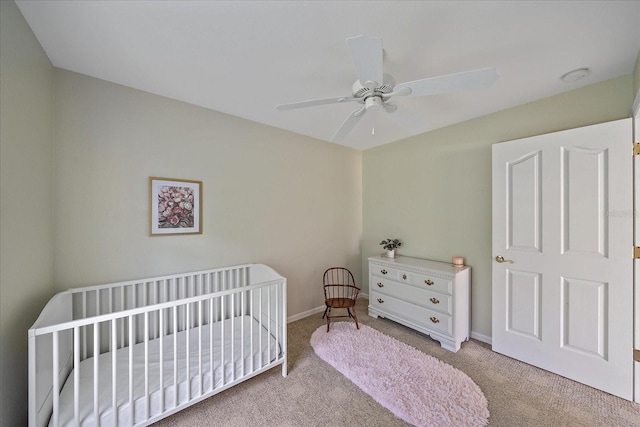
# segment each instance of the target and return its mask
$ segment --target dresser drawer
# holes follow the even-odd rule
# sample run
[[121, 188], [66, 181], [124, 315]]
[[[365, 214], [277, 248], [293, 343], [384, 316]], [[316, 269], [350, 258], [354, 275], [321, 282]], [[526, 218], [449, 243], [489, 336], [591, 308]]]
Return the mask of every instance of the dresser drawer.
[[374, 276], [389, 278], [393, 280], [397, 280], [401, 275], [401, 271], [397, 269], [388, 266], [372, 264], [370, 268], [371, 270], [371, 274], [376, 275]]
[[453, 297], [448, 294], [429, 291], [423, 286], [415, 286], [411, 284], [400, 283], [386, 278], [376, 277], [372, 286], [375, 288], [370, 291], [380, 292], [398, 299], [403, 300], [446, 314], [453, 314], [452, 308], [453, 304]]
[[381, 312], [387, 312], [390, 314], [396, 315], [443, 334], [451, 336], [453, 332], [452, 329], [452, 317], [405, 301], [400, 300], [385, 294], [374, 291], [370, 291], [370, 305]]
[[426, 274], [416, 273], [409, 271], [396, 269], [396, 268], [373, 264], [371, 266], [371, 274], [374, 276], [385, 278], [403, 283], [408, 283], [419, 287], [438, 292], [450, 294], [450, 296], [453, 292], [453, 279], [444, 279], [430, 276]]

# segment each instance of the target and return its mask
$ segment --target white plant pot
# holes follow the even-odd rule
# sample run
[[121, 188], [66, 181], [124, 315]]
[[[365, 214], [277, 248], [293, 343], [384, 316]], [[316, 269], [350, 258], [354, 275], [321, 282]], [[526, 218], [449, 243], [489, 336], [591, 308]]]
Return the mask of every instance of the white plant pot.
[[390, 258], [395, 258], [395, 250], [387, 250], [387, 257]]

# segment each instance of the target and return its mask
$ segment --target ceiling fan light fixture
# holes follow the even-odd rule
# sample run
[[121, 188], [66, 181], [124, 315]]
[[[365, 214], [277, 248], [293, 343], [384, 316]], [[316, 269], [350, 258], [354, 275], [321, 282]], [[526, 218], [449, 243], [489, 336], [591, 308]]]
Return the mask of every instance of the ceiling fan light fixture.
[[377, 96], [372, 96], [365, 99], [365, 106], [367, 110], [378, 109], [382, 106], [382, 102], [381, 97]]
[[568, 72], [563, 75], [560, 79], [565, 83], [574, 83], [587, 77], [591, 72], [590, 68], [584, 67], [585, 68], [576, 69]]

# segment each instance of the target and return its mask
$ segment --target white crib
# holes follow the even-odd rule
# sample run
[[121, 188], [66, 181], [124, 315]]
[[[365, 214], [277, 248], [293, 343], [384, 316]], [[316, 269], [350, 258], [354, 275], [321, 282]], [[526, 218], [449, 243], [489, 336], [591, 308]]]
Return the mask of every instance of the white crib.
[[54, 295], [29, 331], [29, 426], [142, 426], [150, 424], [278, 365], [282, 365], [282, 376], [287, 376], [286, 341], [286, 279], [267, 266], [258, 263], [70, 290]]

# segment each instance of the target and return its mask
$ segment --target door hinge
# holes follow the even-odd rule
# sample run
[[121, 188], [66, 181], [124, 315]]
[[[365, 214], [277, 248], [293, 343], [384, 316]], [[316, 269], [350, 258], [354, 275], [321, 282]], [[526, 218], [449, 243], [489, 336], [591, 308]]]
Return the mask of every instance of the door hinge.
[[637, 156], [640, 155], [640, 143], [633, 143], [633, 156]]
[[634, 246], [633, 253], [633, 258], [636, 259], [640, 259], [640, 247], [636, 246]]
[[633, 352], [633, 360], [636, 362], [640, 362], [640, 350], [636, 349], [634, 349]]

